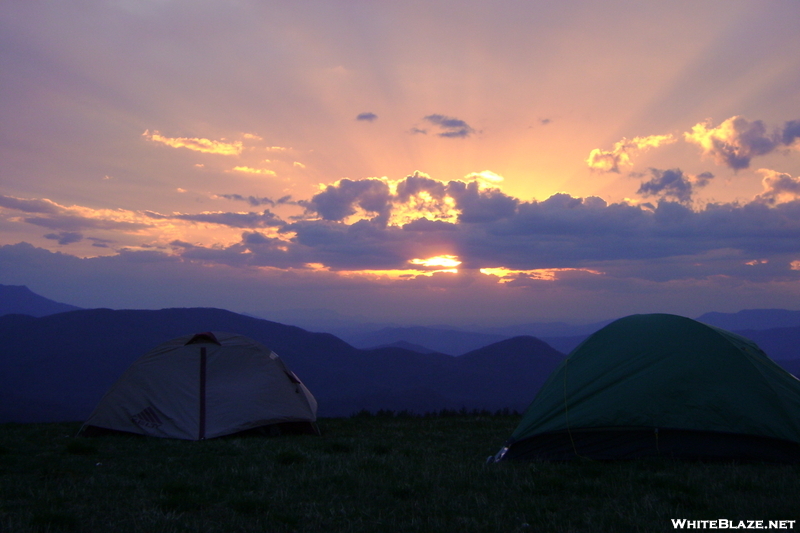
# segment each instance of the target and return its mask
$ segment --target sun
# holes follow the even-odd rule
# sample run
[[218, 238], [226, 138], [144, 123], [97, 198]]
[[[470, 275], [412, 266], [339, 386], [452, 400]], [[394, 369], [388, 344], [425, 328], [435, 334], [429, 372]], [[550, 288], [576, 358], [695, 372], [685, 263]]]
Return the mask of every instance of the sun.
[[425, 259], [413, 259], [409, 260], [410, 264], [418, 265], [430, 268], [439, 267], [449, 269], [454, 269], [460, 265], [461, 263], [457, 256], [451, 255], [441, 255]]

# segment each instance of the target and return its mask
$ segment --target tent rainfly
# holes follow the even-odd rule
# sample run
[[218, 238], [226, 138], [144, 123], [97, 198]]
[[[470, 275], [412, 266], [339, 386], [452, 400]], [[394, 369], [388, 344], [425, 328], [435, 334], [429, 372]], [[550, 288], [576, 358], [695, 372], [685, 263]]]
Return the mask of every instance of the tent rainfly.
[[256, 341], [236, 334], [216, 332], [183, 336], [161, 344], [135, 361], [105, 395], [81, 428], [80, 434], [89, 434], [105, 430], [120, 431], [151, 436], [192, 440], [202, 440], [265, 427], [277, 433], [282, 427], [317, 433], [316, 420], [317, 403], [312, 394], [275, 353]]
[[505, 445], [493, 459], [568, 460], [578, 458], [605, 460], [658, 456], [706, 460], [737, 460], [800, 463], [800, 381], [773, 362], [751, 341], [735, 334], [683, 317], [665, 314], [627, 316], [612, 323], [590, 336], [569, 355], [544, 384]]

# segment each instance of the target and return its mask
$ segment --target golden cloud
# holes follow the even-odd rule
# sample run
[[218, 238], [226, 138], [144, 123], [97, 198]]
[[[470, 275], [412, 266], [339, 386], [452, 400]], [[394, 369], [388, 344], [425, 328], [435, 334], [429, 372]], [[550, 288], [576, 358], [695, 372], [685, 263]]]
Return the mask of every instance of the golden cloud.
[[508, 283], [516, 280], [522, 278], [533, 280], [555, 281], [559, 278], [559, 274], [567, 272], [581, 272], [596, 275], [602, 274], [602, 272], [596, 270], [581, 268], [558, 268], [525, 270], [514, 270], [503, 267], [497, 267], [495, 268], [483, 268], [479, 270], [484, 275], [494, 276], [498, 277], [500, 283]]
[[750, 161], [754, 156], [765, 155], [776, 149], [781, 144], [778, 132], [768, 133], [764, 124], [761, 120], [749, 121], [741, 116], [734, 116], [725, 120], [718, 127], [713, 127], [710, 120], [694, 125], [691, 132], [684, 133], [685, 141], [699, 145], [702, 149], [703, 155], [713, 158], [716, 163], [726, 165], [736, 170], [749, 167]]
[[267, 175], [272, 176], [276, 176], [276, 172], [268, 169], [263, 169], [255, 168], [244, 166], [237, 166], [227, 172], [238, 172], [250, 174]]
[[184, 148], [198, 152], [225, 155], [233, 155], [237, 156], [241, 154], [243, 146], [241, 141], [229, 142], [212, 140], [203, 138], [194, 138], [180, 137], [172, 138], [163, 136], [157, 131], [151, 132], [147, 130], [141, 135], [151, 141], [161, 143], [174, 148]]
[[591, 169], [603, 172], [620, 172], [619, 167], [623, 165], [628, 166], [632, 166], [631, 154], [649, 149], [658, 147], [662, 145], [674, 143], [676, 140], [672, 134], [656, 135], [644, 137], [636, 137], [630, 140], [625, 138], [616, 143], [611, 151], [606, 151], [599, 149], [593, 149], [586, 160], [586, 162]]
[[777, 204], [789, 202], [796, 200], [800, 197], [800, 177], [794, 179], [789, 173], [784, 173], [769, 169], [762, 168], [757, 171], [763, 175], [762, 182], [763, 192], [755, 197], [755, 200], [765, 202], [769, 204]]

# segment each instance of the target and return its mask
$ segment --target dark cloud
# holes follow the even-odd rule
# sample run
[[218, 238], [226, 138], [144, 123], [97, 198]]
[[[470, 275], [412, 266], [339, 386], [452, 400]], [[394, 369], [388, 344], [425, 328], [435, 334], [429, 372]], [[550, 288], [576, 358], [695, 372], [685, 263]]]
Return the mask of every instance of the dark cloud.
[[457, 231], [459, 227], [455, 224], [439, 220], [432, 220], [425, 218], [420, 218], [401, 226], [404, 231], [424, 232], [447, 231]]
[[710, 181], [710, 180], [714, 178], [714, 174], [710, 172], [706, 171], [695, 176], [694, 183], [697, 187], [705, 187]]
[[25, 222], [50, 229], [76, 232], [77, 231], [90, 229], [105, 230], [111, 230], [134, 231], [151, 227], [146, 224], [122, 221], [118, 221], [64, 214], [58, 214], [48, 217], [29, 217], [24, 219]]
[[356, 120], [360, 121], [364, 121], [371, 122], [375, 121], [378, 117], [375, 113], [369, 112], [365, 112], [357, 115]]
[[423, 192], [427, 193], [436, 200], [441, 200], [447, 195], [447, 185], [441, 181], [435, 180], [423, 174], [416, 172], [412, 175], [408, 176], [397, 185], [397, 197], [398, 201], [403, 203], [408, 202], [411, 197], [418, 195]]
[[785, 123], [784, 128], [782, 134], [782, 143], [788, 146], [794, 143], [795, 139], [800, 138], [800, 120], [793, 120]]
[[692, 184], [684, 175], [680, 169], [662, 170], [654, 168], [650, 169], [653, 176], [651, 180], [642, 183], [637, 193], [643, 196], [655, 196], [667, 198], [672, 198], [682, 203], [690, 202], [692, 195]]
[[368, 213], [374, 214], [376, 221], [387, 223], [391, 208], [389, 186], [384, 182], [377, 179], [368, 179], [358, 180], [342, 179], [337, 184], [327, 186], [325, 190], [313, 196], [311, 200], [302, 204], [306, 209], [317, 213], [325, 220], [338, 221], [356, 213], [357, 206]]
[[76, 232], [60, 232], [56, 234], [52, 233], [43, 235], [46, 239], [55, 240], [61, 245], [67, 245], [72, 243], [79, 242], [83, 239], [83, 234]]
[[517, 199], [509, 196], [497, 189], [480, 189], [477, 182], [466, 183], [455, 181], [450, 181], [447, 188], [448, 194], [455, 199], [457, 208], [461, 210], [458, 221], [466, 223], [486, 223], [513, 216], [519, 203]]
[[[241, 243], [223, 250], [186, 246], [186, 258], [236, 265], [241, 264], [302, 268], [308, 263], [321, 263], [335, 270], [407, 269], [409, 259], [450, 253], [459, 257], [463, 268], [498, 266], [523, 270], [543, 268], [591, 268], [602, 270], [604, 264], [617, 261], [640, 265], [648, 261], [655, 265], [666, 258], [691, 265], [694, 257], [724, 250], [742, 264], [745, 258], [800, 254], [800, 200], [770, 206], [761, 201], [748, 204], [709, 204], [703, 211], [694, 211], [682, 203], [662, 199], [652, 209], [626, 204], [609, 204], [598, 198], [577, 198], [563, 193], [540, 202], [515, 202], [513, 210], [505, 198], [489, 195], [489, 207], [499, 197], [501, 208], [487, 210], [490, 216], [478, 217], [474, 222], [457, 224], [420, 218], [401, 227], [360, 220], [352, 224], [328, 220], [303, 220], [289, 225], [282, 230], [293, 237], [289, 242], [255, 233], [244, 233]], [[688, 267], [675, 273], [678, 279], [698, 270]], [[630, 271], [629, 276], [648, 277], [647, 273]], [[783, 275], [790, 274], [784, 261]], [[658, 276], [666, 275], [660, 266]], [[729, 269], [740, 268], [731, 262]]]
[[50, 214], [54, 214], [62, 212], [63, 208], [48, 200], [36, 199], [22, 199], [8, 196], [0, 195], [0, 207], [4, 207], [30, 213]]
[[[360, 180], [343, 179], [314, 196], [310, 201], [301, 203], [307, 211], [319, 214], [324, 220], [341, 221], [357, 212], [357, 207], [374, 216], [373, 221], [386, 225], [393, 210], [402, 205], [407, 209], [420, 209], [440, 218], [453, 217], [452, 208], [459, 210], [458, 221], [468, 223], [481, 223], [490, 222], [512, 215], [519, 201], [494, 188], [482, 188], [477, 181], [465, 182], [460, 181], [440, 182], [418, 172], [400, 181], [396, 187], [396, 193], [392, 194], [388, 185], [384, 181], [372, 178]], [[427, 195], [426, 200], [417, 199], [423, 192]], [[409, 204], [412, 198], [417, 198], [416, 203]], [[452, 204], [447, 203], [446, 198], [451, 199]]]
[[691, 202], [692, 196], [696, 189], [704, 187], [715, 177], [711, 172], [704, 172], [696, 176], [686, 175], [678, 168], [666, 170], [651, 168], [650, 172], [653, 177], [648, 181], [642, 182], [637, 194], [645, 197], [654, 196], [662, 199], [673, 200], [683, 203]]
[[289, 229], [295, 233], [293, 254], [299, 254], [303, 263], [321, 263], [335, 270], [374, 270], [403, 268], [407, 266], [407, 261], [416, 256], [418, 243], [414, 242], [413, 235], [393, 226], [382, 226], [366, 220], [361, 220], [349, 225], [328, 221], [302, 221], [291, 225]]
[[250, 212], [246, 213], [218, 212], [214, 213], [186, 214], [177, 214], [165, 215], [149, 211], [144, 211], [148, 217], [156, 219], [168, 219], [183, 220], [193, 222], [209, 223], [223, 225], [231, 227], [242, 228], [281, 227], [286, 223], [269, 210], [265, 210], [261, 213]]
[[[709, 204], [698, 211], [678, 202], [661, 199], [651, 208], [623, 203], [609, 204], [596, 197], [580, 198], [561, 193], [542, 201], [522, 202], [512, 197], [513, 210], [506, 199], [490, 194], [485, 197], [491, 207], [498, 197], [502, 208], [487, 210], [492, 215], [470, 223], [417, 219], [401, 227], [362, 219], [352, 224], [330, 220], [301, 220], [282, 228], [283, 240], [251, 230], [242, 232], [241, 241], [227, 247], [195, 245], [178, 241], [172, 242], [172, 252], [125, 250], [108, 257], [81, 259], [21, 245], [0, 247], [0, 275], [5, 283], [32, 283], [41, 286], [57, 275], [61, 284], [76, 283], [86, 292], [96, 289], [97, 296], [91, 305], [110, 305], [103, 299], [111, 286], [127, 305], [141, 305], [146, 293], [158, 293], [158, 305], [230, 305], [243, 310], [242, 298], [249, 300], [254, 293], [299, 298], [314, 294], [309, 306], [325, 291], [333, 291], [335, 301], [370, 290], [372, 297], [388, 297], [379, 291], [400, 284], [422, 288], [444, 285], [466, 288], [465, 301], [493, 302], [498, 279], [482, 276], [473, 269], [501, 266], [510, 269], [590, 269], [557, 273], [557, 282], [546, 282], [520, 272], [506, 287], [549, 287], [542, 294], [574, 288], [576, 305], [591, 292], [615, 298], [650, 298], [657, 307], [659, 294], [674, 297], [677, 290], [691, 297], [709, 299], [708, 287], [717, 287], [716, 297], [727, 294], [726, 287], [749, 283], [748, 296], [756, 283], [771, 284], [780, 295], [778, 283], [800, 281], [800, 200], [770, 204], [763, 200], [744, 204]], [[452, 253], [463, 262], [457, 277], [421, 278], [407, 281], [355, 276], [341, 277], [314, 269], [313, 264], [322, 264], [332, 271], [409, 269], [409, 259]], [[208, 293], [195, 290], [201, 279], [214, 287]], [[421, 175], [408, 182], [434, 189]], [[796, 189], [780, 179], [773, 182], [775, 189]], [[255, 280], [273, 280], [260, 291], [254, 291]], [[234, 298], [228, 285], [241, 280]]]
[[242, 195], [236, 194], [219, 194], [218, 197], [230, 200], [241, 201], [248, 202], [251, 206], [255, 207], [263, 205], [275, 206], [275, 202], [269, 198], [265, 197], [257, 197], [251, 195], [246, 197]]
[[459, 119], [439, 114], [431, 114], [423, 118], [430, 123], [439, 127], [441, 131], [437, 135], [441, 137], [452, 138], [464, 138], [469, 136], [476, 131], [464, 121]]

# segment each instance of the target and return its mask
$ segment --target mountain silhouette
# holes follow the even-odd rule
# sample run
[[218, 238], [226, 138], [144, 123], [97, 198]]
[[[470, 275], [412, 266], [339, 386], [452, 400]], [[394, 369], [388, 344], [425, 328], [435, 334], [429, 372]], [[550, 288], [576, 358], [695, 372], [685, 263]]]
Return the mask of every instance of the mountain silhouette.
[[37, 422], [85, 419], [106, 391], [135, 359], [161, 343], [181, 335], [206, 331], [227, 331], [241, 334], [261, 342], [279, 354], [312, 391], [319, 401], [319, 416], [346, 416], [363, 409], [373, 410], [386, 409], [422, 412], [446, 409], [524, 409], [533, 398], [540, 384], [564, 355], [534, 338], [512, 339], [457, 357], [436, 353], [423, 354], [396, 347], [359, 350], [330, 334], [309, 332], [302, 329], [212, 308], [179, 308], [158, 310], [80, 310], [41, 317], [8, 314], [0, 319], [0, 412], [0, 421]]
[[46, 298], [33, 292], [25, 286], [4, 285], [0, 284], [0, 316], [10, 314], [14, 314], [18, 313], [38, 317], [80, 309], [79, 307], [57, 302]]

